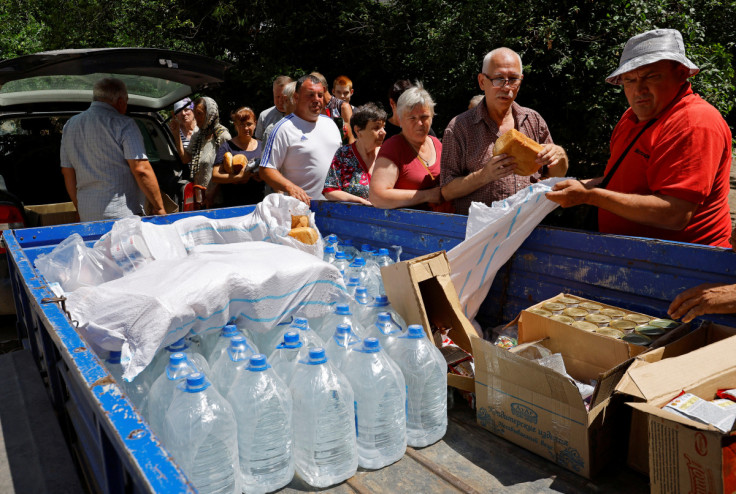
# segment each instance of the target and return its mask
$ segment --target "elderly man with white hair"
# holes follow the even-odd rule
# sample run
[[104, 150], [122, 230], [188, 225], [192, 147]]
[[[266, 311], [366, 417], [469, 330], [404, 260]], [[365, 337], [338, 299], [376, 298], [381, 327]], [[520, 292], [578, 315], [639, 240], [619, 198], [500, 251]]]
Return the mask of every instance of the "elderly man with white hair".
[[[521, 57], [509, 48], [502, 47], [491, 51], [484, 58], [481, 72], [477, 76], [480, 89], [484, 92], [484, 99], [480, 104], [455, 117], [446, 128], [443, 139], [441, 189], [443, 198], [452, 201], [458, 214], [467, 214], [471, 202], [481, 202], [489, 205], [494, 201], [503, 200], [546, 176], [565, 176], [568, 166], [568, 158], [563, 148], [554, 144], [546, 123], [536, 111], [521, 106], [515, 102], [523, 79]], [[544, 146], [535, 159], [541, 167], [541, 172], [528, 176], [514, 175], [515, 159], [504, 154], [493, 156], [493, 150], [496, 139], [511, 129], [515, 129]]]
[[613, 132], [610, 144], [611, 153], [604, 176], [584, 181], [568, 180], [558, 183], [547, 197], [565, 207], [586, 204], [598, 207], [598, 222], [600, 232], [656, 238], [725, 247], [729, 247], [731, 224], [728, 200], [731, 159], [731, 131], [719, 111], [692, 91], [688, 78], [698, 73], [699, 69], [686, 57], [682, 35], [674, 29], [657, 29], [632, 37], [626, 44], [618, 67], [605, 81], [622, 86], [629, 105]]
[[158, 183], [153, 169], [145, 153], [145, 148], [142, 135], [133, 118], [125, 115], [128, 103], [127, 89], [123, 81], [113, 78], [103, 78], [93, 85], [93, 101], [87, 110], [69, 119], [63, 130], [60, 153], [61, 169], [67, 191], [78, 212], [81, 221], [92, 221], [123, 218], [127, 216], [144, 214], [145, 199], [151, 202], [153, 214], [166, 215]]

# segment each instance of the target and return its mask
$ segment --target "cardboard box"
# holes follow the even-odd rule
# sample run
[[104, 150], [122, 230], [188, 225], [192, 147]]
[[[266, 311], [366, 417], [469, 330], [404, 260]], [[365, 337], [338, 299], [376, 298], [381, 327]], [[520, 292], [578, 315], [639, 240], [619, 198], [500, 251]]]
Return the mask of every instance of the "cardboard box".
[[[620, 397], [612, 394], [634, 356], [645, 351], [646, 347], [631, 345], [623, 341], [579, 329], [523, 310], [519, 318], [519, 347], [506, 350], [479, 338], [472, 338], [473, 353], [475, 357], [477, 420], [480, 425], [502, 437], [585, 477], [590, 478], [617, 455], [624, 443], [618, 440], [627, 430], [626, 410]], [[554, 353], [562, 353], [568, 374], [582, 382], [597, 381], [588, 409], [572, 379], [516, 354], [533, 342], [539, 342]]]
[[[736, 335], [736, 329], [716, 324], [707, 321], [691, 332], [686, 332], [684, 336], [673, 333], [668, 338], [661, 341], [661, 346], [637, 356], [616, 388], [616, 392], [624, 394], [627, 401], [646, 402], [647, 398], [639, 387], [631, 378], [632, 371], [653, 363], [666, 359], [683, 355], [695, 350]], [[647, 414], [634, 408], [632, 413], [627, 456], [627, 464], [634, 469], [649, 476], [649, 431]]]
[[[407, 324], [421, 324], [432, 341], [431, 326], [452, 328], [447, 335], [461, 348], [472, 355], [471, 337], [477, 336], [477, 332], [462, 311], [457, 293], [450, 277], [450, 269], [445, 250], [386, 266], [381, 269], [385, 290], [390, 302], [394, 308], [405, 320]], [[466, 391], [475, 392], [474, 378], [448, 373], [448, 385]]]
[[25, 206], [25, 213], [27, 222], [27, 226], [32, 227], [56, 225], [79, 222], [77, 211], [72, 202], [62, 203], [40, 205]]
[[647, 414], [649, 430], [649, 463], [651, 492], [658, 493], [688, 492], [697, 493], [736, 492], [736, 433], [723, 434], [714, 427], [677, 416], [660, 408], [683, 391], [692, 393], [704, 399], [713, 400], [718, 389], [736, 387], [736, 335], [728, 338], [677, 357], [668, 358], [631, 370], [629, 377], [647, 399], [647, 403], [630, 403], [631, 406]]

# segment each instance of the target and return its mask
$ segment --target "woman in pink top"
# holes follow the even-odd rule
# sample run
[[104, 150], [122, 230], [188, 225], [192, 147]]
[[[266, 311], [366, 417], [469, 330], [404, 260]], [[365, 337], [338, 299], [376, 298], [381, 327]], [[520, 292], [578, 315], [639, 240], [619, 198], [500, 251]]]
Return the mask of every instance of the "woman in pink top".
[[436, 209], [437, 203], [443, 202], [439, 185], [441, 146], [440, 141], [429, 134], [434, 112], [434, 104], [431, 95], [418, 84], [403, 93], [397, 103], [397, 110], [400, 123], [402, 129], [401, 133], [387, 140], [382, 146], [375, 164], [369, 192], [369, 200], [376, 207], [387, 209], [417, 206], [423, 209]]

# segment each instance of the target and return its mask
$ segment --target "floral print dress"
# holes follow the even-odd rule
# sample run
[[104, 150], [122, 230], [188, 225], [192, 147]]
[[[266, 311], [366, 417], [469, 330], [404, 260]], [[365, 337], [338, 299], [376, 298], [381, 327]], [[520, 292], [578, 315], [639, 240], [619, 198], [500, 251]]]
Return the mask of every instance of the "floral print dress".
[[323, 194], [330, 191], [341, 190], [361, 198], [368, 199], [369, 187], [371, 176], [368, 168], [361, 157], [354, 143], [340, 147], [337, 151], [332, 161], [331, 166], [328, 172], [323, 190]]

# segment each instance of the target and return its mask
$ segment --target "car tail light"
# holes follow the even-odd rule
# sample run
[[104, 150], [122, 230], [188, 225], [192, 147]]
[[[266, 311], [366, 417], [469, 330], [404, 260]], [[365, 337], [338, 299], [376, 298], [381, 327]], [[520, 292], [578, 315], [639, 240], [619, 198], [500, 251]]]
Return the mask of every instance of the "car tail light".
[[[25, 226], [23, 214], [21, 210], [16, 206], [5, 204], [0, 204], [0, 230], [5, 230], [10, 229], [21, 228]], [[6, 249], [4, 247], [0, 249], [0, 253], [5, 253]]]

